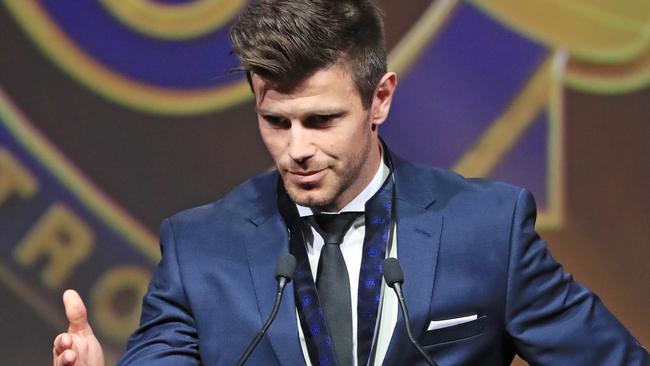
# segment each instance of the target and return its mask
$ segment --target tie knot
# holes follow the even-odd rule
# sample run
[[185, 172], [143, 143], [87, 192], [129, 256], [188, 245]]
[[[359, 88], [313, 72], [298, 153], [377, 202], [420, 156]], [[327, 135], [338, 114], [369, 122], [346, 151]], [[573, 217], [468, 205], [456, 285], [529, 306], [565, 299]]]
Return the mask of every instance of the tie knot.
[[318, 214], [307, 217], [308, 222], [312, 225], [319, 234], [323, 237], [325, 244], [333, 244], [337, 245], [341, 244], [346, 232], [357, 218], [363, 215], [363, 212], [343, 212], [345, 213], [333, 214]]

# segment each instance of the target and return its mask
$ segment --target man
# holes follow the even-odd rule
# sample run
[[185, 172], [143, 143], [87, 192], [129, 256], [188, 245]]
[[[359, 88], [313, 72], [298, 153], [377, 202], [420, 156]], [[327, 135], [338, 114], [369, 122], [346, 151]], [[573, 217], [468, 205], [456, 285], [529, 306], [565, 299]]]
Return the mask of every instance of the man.
[[[248, 74], [254, 94], [261, 136], [278, 170], [249, 180], [217, 202], [180, 213], [164, 221], [161, 227], [162, 258], [144, 300], [141, 327], [133, 334], [121, 364], [182, 364], [233, 365], [269, 314], [275, 290], [274, 269], [278, 258], [289, 251], [298, 258], [298, 269], [282, 303], [278, 317], [247, 363], [251, 365], [421, 365], [425, 363], [409, 344], [394, 295], [381, 284], [381, 262], [387, 255], [400, 258], [406, 278], [404, 289], [415, 337], [439, 365], [507, 365], [516, 353], [535, 365], [649, 365], [649, 355], [590, 292], [574, 282], [548, 254], [546, 246], [534, 231], [535, 204], [526, 190], [487, 180], [467, 180], [452, 173], [407, 162], [392, 155], [379, 139], [378, 128], [386, 120], [397, 82], [396, 74], [387, 71], [382, 25], [378, 9], [371, 0], [260, 0], [250, 5], [230, 31], [235, 50]], [[54, 365], [103, 365], [102, 349], [87, 323], [84, 305], [73, 290], [63, 295], [70, 328], [54, 340]], [[337, 236], [326, 228], [340, 218], [346, 218]]]

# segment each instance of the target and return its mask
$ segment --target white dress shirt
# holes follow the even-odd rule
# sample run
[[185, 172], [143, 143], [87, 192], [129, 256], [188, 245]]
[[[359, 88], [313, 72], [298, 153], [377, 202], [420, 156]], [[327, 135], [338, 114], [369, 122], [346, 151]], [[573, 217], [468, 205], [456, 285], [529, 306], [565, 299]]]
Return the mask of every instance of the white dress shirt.
[[[353, 330], [352, 335], [353, 342], [354, 366], [357, 366], [357, 311], [359, 278], [365, 233], [364, 215], [358, 217], [346, 233], [340, 247], [347, 267], [350, 282]], [[381, 319], [376, 349], [375, 365], [381, 365], [388, 347], [397, 320], [398, 306], [397, 299], [393, 291], [382, 282], [382, 289], [383, 295], [379, 315]], [[359, 212], [365, 212], [365, 203], [380, 189], [384, 182], [390, 175], [390, 170], [382, 161], [375, 175], [368, 185], [340, 211], [332, 213], [348, 212], [352, 211]], [[314, 282], [316, 280], [318, 264], [321, 250], [324, 245], [323, 239], [312, 226], [313, 242], [307, 243], [306, 249]], [[300, 319], [296, 310], [301, 347], [307, 365], [312, 366], [309, 357], [305, 339], [300, 323]], [[296, 204], [300, 217], [313, 215], [316, 213], [311, 208], [302, 206]], [[396, 257], [396, 235], [393, 235], [393, 242], [390, 248], [389, 256]]]

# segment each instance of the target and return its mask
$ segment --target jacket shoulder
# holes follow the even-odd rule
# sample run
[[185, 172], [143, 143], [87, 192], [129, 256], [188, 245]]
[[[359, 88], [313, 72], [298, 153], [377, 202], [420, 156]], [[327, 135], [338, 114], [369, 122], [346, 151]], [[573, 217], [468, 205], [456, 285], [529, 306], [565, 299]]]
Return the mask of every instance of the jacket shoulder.
[[468, 178], [452, 171], [413, 162], [401, 161], [398, 166], [401, 171], [400, 176], [407, 181], [408, 189], [420, 189], [432, 192], [438, 203], [449, 204], [462, 204], [471, 201], [475, 207], [486, 204], [491, 205], [502, 205], [507, 202], [515, 202], [523, 188], [493, 179], [473, 177]]

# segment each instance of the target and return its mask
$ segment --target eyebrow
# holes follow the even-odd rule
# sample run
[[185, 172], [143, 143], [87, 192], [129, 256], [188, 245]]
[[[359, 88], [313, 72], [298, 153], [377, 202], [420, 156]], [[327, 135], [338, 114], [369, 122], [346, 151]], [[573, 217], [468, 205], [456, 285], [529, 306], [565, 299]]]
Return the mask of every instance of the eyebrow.
[[[307, 113], [306, 112], [306, 116], [321, 115], [333, 115], [337, 116], [346, 114], [348, 111], [342, 108], [333, 108], [331, 109], [312, 110]], [[282, 114], [269, 111], [256, 107], [255, 108], [256, 112], [261, 115], [268, 115], [273, 116], [282, 117]]]
[[264, 115], [276, 115], [276, 113], [275, 113], [261, 109], [257, 107], [255, 107], [255, 109], [256, 113]]

